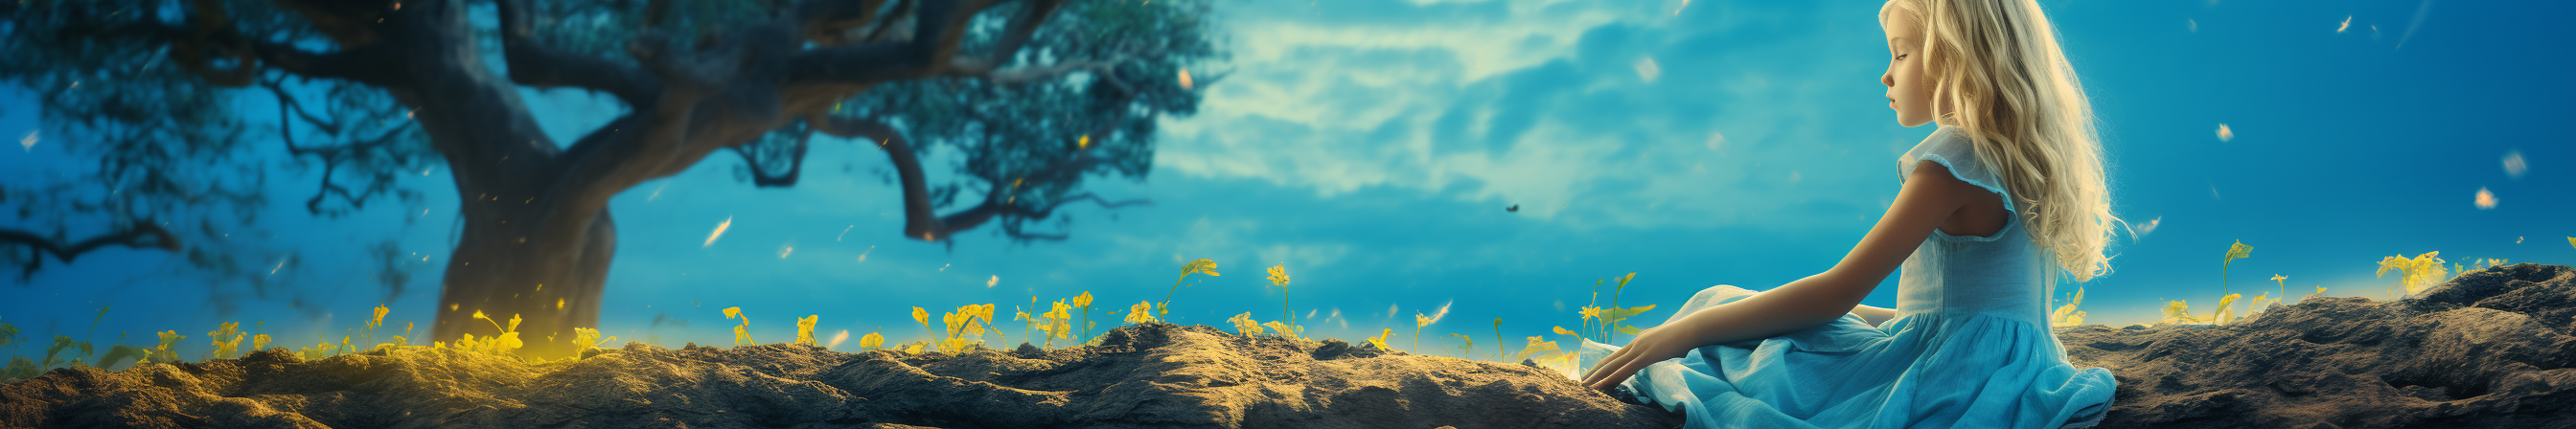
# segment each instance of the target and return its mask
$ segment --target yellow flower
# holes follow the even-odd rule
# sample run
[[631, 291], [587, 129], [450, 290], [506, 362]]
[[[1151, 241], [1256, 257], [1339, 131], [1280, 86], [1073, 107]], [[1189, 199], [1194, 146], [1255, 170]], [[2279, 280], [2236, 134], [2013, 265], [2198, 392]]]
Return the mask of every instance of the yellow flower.
[[388, 314], [389, 310], [388, 308], [380, 305], [373, 309], [373, 317], [369, 324], [369, 327], [382, 326], [384, 317]]
[[1182, 271], [1182, 277], [1194, 273], [1202, 273], [1211, 276], [1222, 276], [1214, 270], [1218, 265], [1211, 260], [1202, 258], [1187, 263]]
[[1263, 330], [1262, 326], [1252, 320], [1250, 312], [1245, 312], [1229, 318], [1228, 321], [1233, 323], [1237, 329], [1239, 335], [1250, 336], [1261, 334]]
[[1269, 275], [1268, 279], [1278, 286], [1285, 286], [1290, 284], [1290, 277], [1284, 269], [1284, 264], [1268, 268]]
[[795, 343], [812, 346], [817, 344], [816, 340], [813, 334], [813, 330], [819, 319], [819, 315], [809, 315], [809, 317], [798, 319], [798, 335]]
[[918, 322], [927, 325], [928, 323], [928, 316], [926, 310], [921, 307], [913, 307], [912, 317]]
[[921, 354], [926, 343], [912, 343], [905, 347], [904, 352], [908, 354]]
[[1071, 300], [1071, 306], [1077, 308], [1088, 308], [1093, 301], [1093, 297], [1088, 291], [1084, 291], [1079, 295]]
[[740, 317], [740, 309], [737, 305], [736, 307], [729, 307], [722, 310], [727, 319], [734, 319]]
[[1141, 301], [1137, 305], [1131, 306], [1125, 319], [1126, 323], [1148, 323], [1157, 321], [1153, 314], [1152, 308], [1153, 308], [1152, 302], [1148, 301]]
[[254, 351], [265, 350], [267, 344], [271, 342], [271, 337], [265, 334], [259, 334], [252, 337]]
[[862, 337], [859, 344], [862, 350], [872, 349], [882, 345], [884, 338], [878, 333], [872, 332]]

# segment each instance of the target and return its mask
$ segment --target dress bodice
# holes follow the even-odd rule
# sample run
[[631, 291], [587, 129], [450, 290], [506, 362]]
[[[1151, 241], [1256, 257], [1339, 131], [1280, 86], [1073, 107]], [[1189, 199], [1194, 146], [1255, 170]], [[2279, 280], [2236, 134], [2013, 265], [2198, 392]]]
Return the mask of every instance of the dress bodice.
[[2021, 213], [1993, 167], [1978, 157], [1972, 142], [1961, 129], [1944, 126], [1900, 157], [1900, 181], [1909, 176], [1921, 161], [1933, 161], [1946, 167], [1956, 178], [1998, 194], [2011, 218], [2003, 228], [1988, 236], [1957, 236], [1935, 230], [1900, 267], [1898, 316], [1930, 312], [1956, 316], [1989, 315], [2031, 322], [2046, 327], [2051, 285], [2048, 281], [2053, 268], [2023, 226]]

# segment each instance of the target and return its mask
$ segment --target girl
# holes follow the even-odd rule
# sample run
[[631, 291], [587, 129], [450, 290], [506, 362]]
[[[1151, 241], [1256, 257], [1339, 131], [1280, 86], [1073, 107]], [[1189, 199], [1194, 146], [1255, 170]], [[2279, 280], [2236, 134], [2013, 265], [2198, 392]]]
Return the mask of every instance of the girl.
[[[2089, 106], [2054, 38], [2053, 29], [2034, 0], [1891, 0], [1879, 12], [1891, 59], [1881, 79], [1901, 126], [1938, 122], [1937, 131], [1900, 158], [1901, 192], [1878, 224], [1831, 270], [1758, 293], [1721, 284], [1698, 293], [1661, 326], [1643, 331], [1625, 348], [1585, 341], [1582, 352], [1591, 364], [1583, 383], [1685, 414], [1693, 427], [2072, 428], [2096, 425], [2110, 406], [2116, 384], [2109, 370], [2071, 368], [2046, 319], [2057, 276], [2085, 282], [2109, 270], [2103, 251], [2113, 222]], [[1855, 305], [1901, 265], [1897, 309]]]

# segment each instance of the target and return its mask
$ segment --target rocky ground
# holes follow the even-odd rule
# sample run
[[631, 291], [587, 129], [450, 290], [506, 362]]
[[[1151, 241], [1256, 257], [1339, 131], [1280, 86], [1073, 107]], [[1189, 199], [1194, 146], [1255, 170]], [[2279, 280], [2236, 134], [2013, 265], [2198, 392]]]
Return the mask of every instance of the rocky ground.
[[[1235, 336], [1208, 327], [1149, 324], [1114, 329], [1096, 346], [1054, 350], [979, 351], [963, 354], [842, 353], [795, 345], [668, 349], [640, 344], [599, 352], [581, 361], [535, 364], [443, 349], [380, 352], [306, 361], [277, 348], [238, 359], [155, 365], [114, 372], [71, 368], [0, 385], [0, 427], [289, 428], [906, 428], [1134, 427], [1437, 428], [1677, 427], [1684, 422], [1658, 408], [1625, 404], [1548, 371], [1525, 366], [1378, 351], [1342, 342]], [[2576, 427], [2576, 288], [2570, 267], [2522, 264], [2470, 272], [2415, 299], [2390, 302], [2322, 296], [2265, 311], [2232, 326], [2072, 327], [2058, 330], [2076, 366], [2112, 368], [2121, 386], [2104, 428]]]
[[2415, 298], [2389, 302], [2357, 298], [2315, 297], [2259, 313], [2249, 320], [2223, 327], [2191, 326], [2070, 327], [2057, 330], [2073, 365], [2111, 368], [2120, 386], [2103, 428], [2253, 428], [2370, 427], [2576, 428], [2576, 307], [2576, 270], [2566, 266], [2518, 264], [2468, 272]]

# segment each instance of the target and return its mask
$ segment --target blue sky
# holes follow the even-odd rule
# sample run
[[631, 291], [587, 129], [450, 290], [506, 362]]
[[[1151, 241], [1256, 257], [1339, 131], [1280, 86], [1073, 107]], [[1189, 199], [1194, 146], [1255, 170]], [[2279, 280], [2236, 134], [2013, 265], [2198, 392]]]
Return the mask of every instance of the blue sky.
[[[1015, 246], [988, 229], [961, 235], [953, 248], [901, 238], [896, 191], [871, 172], [888, 164], [875, 149], [838, 140], [815, 147], [806, 180], [793, 189], [754, 189], [732, 177], [740, 161], [716, 156], [681, 175], [640, 185], [612, 202], [621, 236], [600, 323], [613, 336], [723, 344], [730, 333], [719, 309], [740, 305], [764, 342], [793, 338], [791, 318], [820, 313], [820, 331], [885, 332], [895, 341], [919, 339], [908, 311], [997, 302], [1004, 308], [1092, 291], [1103, 310], [1163, 297], [1184, 260], [1213, 258], [1223, 274], [1177, 292], [1173, 318], [1216, 326], [1238, 311], [1276, 320], [1282, 300], [1261, 269], [1284, 262], [1295, 279], [1286, 298], [1315, 335], [1357, 339], [1396, 327], [1399, 347], [1410, 347], [1412, 313], [1450, 309], [1424, 336], [1456, 352], [1449, 332], [1490, 338], [1495, 317], [1512, 339], [1574, 324], [1595, 280], [1637, 272], [1622, 304], [1662, 306], [1639, 319], [1659, 322], [1694, 291], [1719, 283], [1764, 290], [1830, 268], [1882, 213], [1897, 191], [1895, 157], [1933, 130], [1897, 126], [1878, 82], [1886, 52], [1872, 2], [1226, 1], [1216, 6], [1234, 56], [1195, 117], [1165, 121], [1149, 179], [1090, 181], [1104, 198], [1151, 198], [1153, 206], [1070, 209], [1069, 241]], [[2328, 295], [2385, 297], [2374, 264], [2382, 256], [2440, 251], [2446, 259], [2495, 258], [2557, 264], [2574, 262], [2576, 142], [2559, 128], [2572, 115], [2568, 57], [2545, 49], [2575, 5], [2555, 2], [2043, 2], [2100, 115], [2117, 213], [2156, 230], [2115, 244], [2114, 274], [2082, 285], [2092, 323], [2150, 322], [2165, 300], [2187, 299], [2204, 309], [2220, 292], [2219, 260], [2231, 241], [2255, 246], [2254, 257], [2234, 262], [2225, 280], [2238, 291], [2273, 290], [2269, 277], [2284, 274], [2294, 297], [2324, 285]], [[344, 328], [383, 298], [357, 248], [388, 237], [429, 259], [411, 264], [415, 287], [392, 301], [393, 319], [427, 322], [457, 202], [442, 168], [405, 184], [428, 195], [420, 206], [374, 205], [346, 219], [313, 219], [300, 205], [318, 171], [274, 170], [262, 248], [310, 258], [279, 270], [299, 285], [222, 315], [203, 304], [208, 293], [247, 294], [239, 284], [210, 288], [186, 275], [134, 269], [168, 265], [167, 253], [108, 251], [1, 286], [0, 318], [39, 335], [80, 330], [100, 304], [118, 306], [101, 332], [179, 330], [193, 339], [219, 321], [261, 320], [306, 346], [315, 330]], [[546, 130], [563, 142], [621, 111], [615, 101], [570, 91], [525, 92]], [[87, 167], [43, 142], [0, 158], [12, 180]], [[21, 137], [38, 125], [23, 89], [13, 90], [0, 130]], [[1893, 307], [1893, 277], [1863, 303]], [[2517, 152], [2529, 168], [2517, 177], [2502, 167]], [[240, 102], [246, 113], [275, 106], [255, 95]], [[2486, 210], [2472, 203], [2481, 187], [2498, 200]], [[690, 322], [647, 330], [657, 314]], [[727, 218], [732, 226], [712, 246], [702, 243]], [[955, 153], [933, 153], [930, 166], [957, 163]]]

